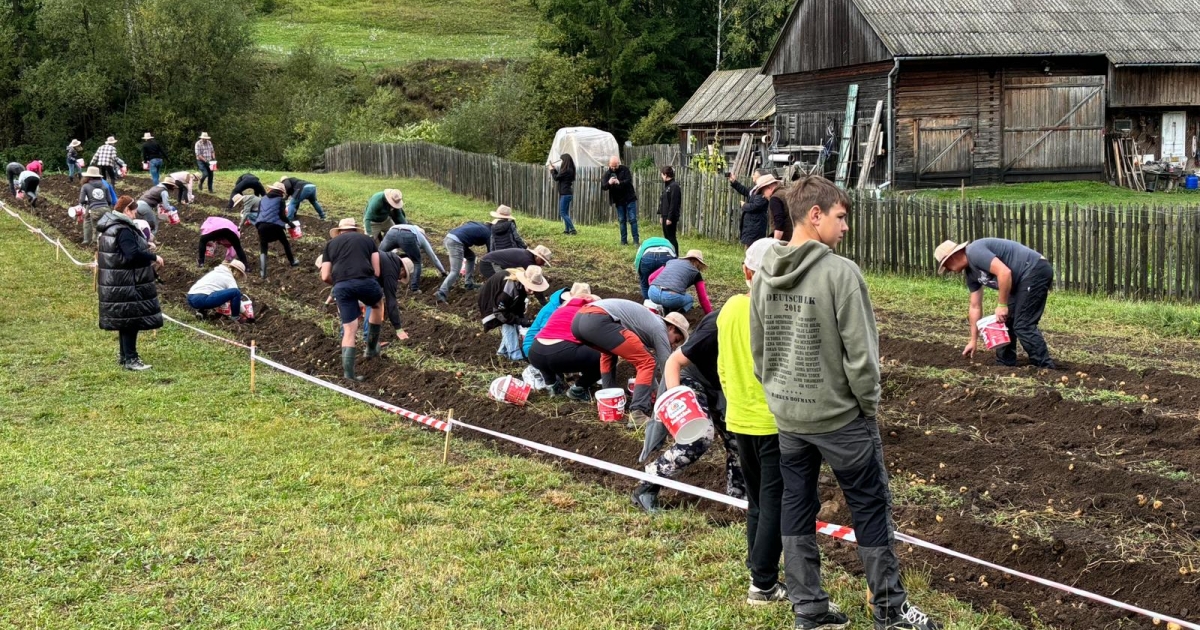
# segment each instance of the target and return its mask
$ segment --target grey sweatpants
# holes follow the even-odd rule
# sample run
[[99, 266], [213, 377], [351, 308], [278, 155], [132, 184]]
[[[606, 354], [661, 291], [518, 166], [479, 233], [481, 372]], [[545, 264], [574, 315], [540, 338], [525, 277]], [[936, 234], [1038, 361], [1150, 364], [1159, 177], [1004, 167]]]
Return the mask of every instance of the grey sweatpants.
[[779, 441], [781, 456], [780, 467], [784, 482], [784, 490], [781, 516], [786, 578], [791, 602], [796, 613], [817, 614], [827, 611], [829, 597], [821, 586], [819, 547], [816, 538], [816, 520], [820, 507], [818, 480], [822, 461], [828, 462], [842, 490], [851, 513], [858, 545], [858, 551], [872, 596], [871, 602], [877, 611], [898, 610], [908, 597], [900, 580], [899, 564], [894, 551], [894, 527], [891, 516], [891, 497], [882, 451], [882, 444], [876, 419], [859, 417], [841, 429], [825, 434], [810, 435], [779, 431]]
[[448, 294], [449, 290], [454, 286], [458, 279], [462, 264], [465, 259], [467, 266], [464, 276], [469, 284], [474, 270], [476, 257], [471, 248], [465, 246], [455, 237], [448, 234], [442, 242], [449, 255], [449, 262], [448, 273], [439, 290], [444, 295]]

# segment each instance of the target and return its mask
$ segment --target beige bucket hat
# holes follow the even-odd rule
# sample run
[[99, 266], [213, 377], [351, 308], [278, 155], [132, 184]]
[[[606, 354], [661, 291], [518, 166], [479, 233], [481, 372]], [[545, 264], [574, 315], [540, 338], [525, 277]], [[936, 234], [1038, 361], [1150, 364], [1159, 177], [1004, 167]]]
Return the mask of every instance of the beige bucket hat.
[[539, 245], [528, 250], [544, 261], [544, 264], [548, 266], [551, 261], [552, 255], [550, 250], [546, 247], [542, 245]]
[[685, 341], [688, 337], [690, 332], [690, 325], [686, 318], [681, 313], [673, 312], [660, 317], [667, 323], [667, 324], [673, 326], [681, 332]]
[[681, 257], [684, 259], [688, 259], [693, 260], [699, 263], [702, 268], [707, 268], [707, 264], [703, 257], [702, 251], [697, 249], [693, 249], [688, 251], [685, 256]]
[[357, 225], [355, 218], [346, 218], [340, 220], [338, 226], [330, 230], [330, 237], [334, 238], [346, 231], [361, 231], [361, 227]]
[[383, 191], [386, 202], [392, 207], [396, 209], [402, 209], [404, 206], [402, 192], [397, 189], [386, 189]]
[[228, 265], [232, 270], [238, 272], [244, 277], [246, 274], [246, 270], [244, 264], [239, 260], [235, 259], [224, 264]]
[[560, 298], [564, 303], [575, 298], [585, 297], [591, 295], [590, 285], [587, 283], [577, 282], [572, 285], [569, 291], [565, 291], [561, 294]]
[[82, 177], [87, 178], [92, 178], [99, 179], [104, 178], [100, 171], [99, 167], [95, 166], [89, 166], [85, 172], [83, 173]]
[[777, 185], [781, 183], [774, 175], [768, 173], [759, 176], [755, 181], [754, 191], [757, 191], [772, 185]]
[[81, 146], [83, 144], [77, 139], [72, 139], [69, 145], [69, 147], [73, 148]]
[[143, 141], [152, 140], [153, 138], [152, 134], [149, 132], [145, 132], [142, 138]]
[[525, 269], [515, 268], [512, 272], [525, 287], [527, 289], [534, 292], [539, 292], [544, 291], [549, 288], [549, 284], [544, 276], [542, 268], [536, 265], [532, 265]]
[[970, 242], [956, 243], [951, 240], [947, 240], [935, 247], [934, 255], [937, 265], [938, 274], [945, 273], [945, 262], [954, 254], [965, 249]]
[[177, 183], [175, 179], [169, 176], [165, 176], [160, 182], [162, 185], [173, 188], [177, 187]]
[[494, 211], [490, 212], [490, 216], [497, 219], [513, 219], [513, 213], [511, 208], [506, 205], [501, 205]]
[[113, 136], [108, 136], [104, 144], [113, 145], [117, 144], [117, 139]]
[[247, 197], [247, 196], [239, 194], [235, 194], [232, 201], [232, 207], [235, 209], [239, 208]]
[[204, 140], [210, 140], [211, 138], [207, 132], [201, 132], [199, 139]]
[[270, 191], [274, 191], [286, 194], [286, 187], [281, 183], [277, 182], [273, 183], [266, 187], [266, 190]]

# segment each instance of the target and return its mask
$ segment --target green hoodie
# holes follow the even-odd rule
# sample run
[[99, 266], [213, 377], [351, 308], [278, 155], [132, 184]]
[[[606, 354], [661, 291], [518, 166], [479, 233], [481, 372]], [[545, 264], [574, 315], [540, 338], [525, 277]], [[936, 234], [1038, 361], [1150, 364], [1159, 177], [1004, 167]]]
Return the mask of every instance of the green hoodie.
[[880, 396], [880, 378], [877, 328], [866, 284], [858, 267], [818, 241], [808, 241], [798, 247], [775, 245], [768, 250], [753, 281], [751, 293], [751, 345], [756, 375], [763, 386], [769, 407], [780, 431], [802, 434], [821, 434], [838, 430], [860, 416], [875, 417]]

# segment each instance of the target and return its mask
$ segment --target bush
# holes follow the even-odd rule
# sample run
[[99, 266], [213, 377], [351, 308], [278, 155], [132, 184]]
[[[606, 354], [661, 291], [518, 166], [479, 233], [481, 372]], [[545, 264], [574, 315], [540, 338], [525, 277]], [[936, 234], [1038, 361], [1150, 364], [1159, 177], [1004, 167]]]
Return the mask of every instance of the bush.
[[515, 148], [518, 142], [530, 129], [529, 113], [527, 109], [525, 87], [519, 76], [512, 72], [507, 72], [493, 82], [480, 98], [459, 103], [447, 113], [441, 125], [442, 137], [446, 145], [465, 151], [505, 156]]
[[675, 109], [666, 99], [658, 99], [651, 107], [647, 114], [640, 119], [631, 132], [629, 139], [634, 145], [649, 145], [670, 142], [674, 141], [678, 128], [669, 122], [675, 117]]

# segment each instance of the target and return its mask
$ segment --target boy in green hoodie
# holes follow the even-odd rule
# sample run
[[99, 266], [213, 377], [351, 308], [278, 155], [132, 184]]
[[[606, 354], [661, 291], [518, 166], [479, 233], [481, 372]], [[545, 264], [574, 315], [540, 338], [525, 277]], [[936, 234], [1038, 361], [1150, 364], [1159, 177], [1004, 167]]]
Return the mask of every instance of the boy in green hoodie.
[[795, 628], [802, 630], [841, 630], [850, 624], [821, 586], [819, 549], [816, 539], [816, 520], [820, 505], [818, 481], [822, 461], [828, 462], [841, 486], [851, 513], [871, 598], [875, 630], [938, 630], [943, 627], [907, 601], [894, 548], [891, 499], [876, 416], [880, 395], [878, 337], [867, 286], [856, 264], [832, 252], [846, 233], [850, 201], [846, 194], [823, 177], [809, 177], [789, 187], [787, 195], [794, 235], [787, 245], [773, 245], [766, 253], [752, 284], [750, 328], [754, 367], [779, 430], [780, 467], [784, 482], [781, 520], [787, 587], [795, 615]]

